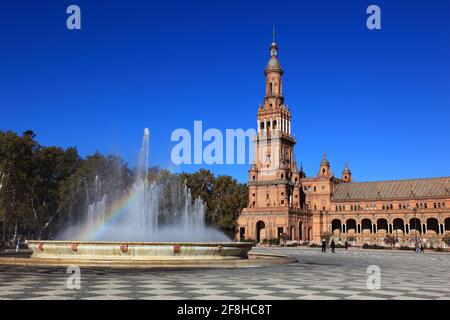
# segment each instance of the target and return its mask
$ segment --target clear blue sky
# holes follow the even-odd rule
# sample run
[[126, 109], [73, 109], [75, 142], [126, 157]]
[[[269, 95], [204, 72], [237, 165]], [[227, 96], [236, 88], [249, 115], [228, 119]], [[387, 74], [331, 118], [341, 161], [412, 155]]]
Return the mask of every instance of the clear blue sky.
[[[28, 129], [34, 130], [40, 143], [45, 145], [76, 146], [83, 156], [96, 152], [121, 154], [131, 165], [135, 164], [143, 129], [148, 126], [151, 131], [151, 164], [174, 170], [197, 170], [196, 166], [177, 168], [170, 164], [171, 132], [177, 128], [192, 128], [194, 120], [202, 120], [205, 128], [250, 128], [256, 126], [257, 107], [264, 95], [264, 69], [269, 57], [272, 24], [276, 25], [280, 60], [285, 70], [284, 94], [293, 114], [293, 130], [297, 137], [296, 158], [303, 163], [308, 175], [315, 175], [325, 149], [336, 176], [340, 175], [347, 160], [357, 181], [450, 175], [450, 0], [409, 1], [268, 1], [264, 0], [190, 1], [148, 1], [14, 0], [0, 3], [0, 130], [13, 130], [20, 133]], [[380, 5], [382, 12], [382, 31], [369, 31], [366, 27], [366, 7], [371, 4]], [[69, 31], [66, 27], [66, 7], [78, 3], [82, 12], [82, 31]], [[217, 173], [229, 174], [245, 182], [248, 165], [206, 166]]]

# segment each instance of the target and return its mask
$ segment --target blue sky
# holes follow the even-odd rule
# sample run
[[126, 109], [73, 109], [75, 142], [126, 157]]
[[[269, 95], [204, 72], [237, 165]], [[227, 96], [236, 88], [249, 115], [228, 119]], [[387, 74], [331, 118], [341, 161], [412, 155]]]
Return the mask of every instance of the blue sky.
[[[32, 1], [17, 0], [0, 3], [0, 130], [34, 130], [43, 145], [76, 146], [83, 156], [96, 152], [121, 154], [131, 165], [135, 164], [143, 129], [149, 126], [151, 133], [151, 164], [177, 171], [195, 171], [201, 166], [176, 167], [170, 163], [170, 151], [175, 144], [169, 140], [175, 128], [192, 129], [194, 120], [203, 120], [203, 128], [255, 128], [257, 107], [264, 95], [264, 68], [268, 60], [272, 26], [276, 25], [280, 60], [285, 71], [284, 94], [293, 115], [293, 131], [297, 137], [296, 156], [298, 162], [302, 162], [308, 175], [315, 175], [325, 149], [335, 175], [340, 175], [347, 160], [357, 181], [411, 178], [450, 175], [449, 121], [450, 117], [450, 2], [445, 0], [417, 1], [269, 1], [265, 0], [189, 1], [110, 1], [50, 0]], [[82, 14], [82, 31], [69, 31], [66, 27], [66, 7], [71, 4], [80, 5]], [[382, 31], [369, 31], [366, 27], [366, 7], [371, 4], [380, 5], [382, 15]], [[218, 173], [229, 174], [246, 182], [248, 165], [204, 166]]]

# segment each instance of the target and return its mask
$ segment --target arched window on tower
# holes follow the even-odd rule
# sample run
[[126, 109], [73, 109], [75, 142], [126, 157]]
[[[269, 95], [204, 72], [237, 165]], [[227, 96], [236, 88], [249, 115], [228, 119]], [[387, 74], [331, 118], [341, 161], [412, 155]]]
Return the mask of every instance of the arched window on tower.
[[273, 95], [273, 83], [270, 83], [269, 86], [269, 95]]

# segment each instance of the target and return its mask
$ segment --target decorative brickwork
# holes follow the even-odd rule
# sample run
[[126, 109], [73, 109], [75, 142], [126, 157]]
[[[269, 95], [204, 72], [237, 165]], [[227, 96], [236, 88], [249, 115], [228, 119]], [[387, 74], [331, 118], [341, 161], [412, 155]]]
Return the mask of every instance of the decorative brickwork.
[[291, 133], [291, 112], [284, 102], [282, 78], [283, 72], [278, 57], [278, 48], [274, 40], [270, 48], [270, 60], [265, 70], [266, 82], [266, 94], [264, 98], [264, 104], [259, 106], [257, 114], [258, 133], [253, 139], [255, 147], [255, 160], [249, 171], [249, 193], [248, 206], [239, 214], [236, 236], [237, 240], [251, 239], [260, 242], [281, 238], [283, 232], [292, 240], [318, 242], [327, 235], [331, 235], [337, 240], [343, 242], [347, 240], [356, 244], [366, 243], [383, 245], [386, 235], [394, 235], [400, 245], [410, 246], [420, 242], [430, 246], [443, 245], [441, 239], [446, 233], [450, 233], [450, 177], [372, 182], [353, 182], [352, 173], [347, 163], [343, 169], [341, 178], [336, 178], [331, 169], [331, 165], [325, 153], [316, 176], [307, 178], [302, 168], [297, 169], [294, 154], [295, 138]]

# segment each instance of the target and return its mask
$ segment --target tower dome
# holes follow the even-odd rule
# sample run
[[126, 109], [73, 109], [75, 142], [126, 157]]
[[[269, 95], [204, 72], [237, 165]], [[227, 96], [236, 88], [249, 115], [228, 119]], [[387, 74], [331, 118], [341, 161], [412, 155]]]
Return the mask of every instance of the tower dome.
[[330, 167], [330, 164], [326, 157], [326, 153], [324, 153], [323, 158], [320, 164], [320, 168], [319, 170], [318, 177], [324, 177], [329, 178], [333, 176], [333, 174]]
[[283, 74], [283, 71], [278, 59], [277, 56], [271, 56], [271, 57], [265, 69], [265, 74], [269, 73], [270, 72], [278, 72], [282, 74]]
[[341, 180], [343, 180], [345, 182], [352, 182], [352, 177], [351, 172], [348, 166], [348, 163], [346, 163], [343, 171]]
[[278, 54], [278, 47], [275, 41], [275, 29], [273, 29], [273, 40], [270, 48], [271, 56], [269, 61], [265, 69], [265, 73], [266, 75], [270, 72], [277, 72], [281, 74], [282, 76], [283, 72], [283, 71], [280, 63], [277, 56]]
[[324, 153], [323, 159], [320, 164], [320, 166], [330, 166], [330, 164], [326, 157], [326, 153]]

